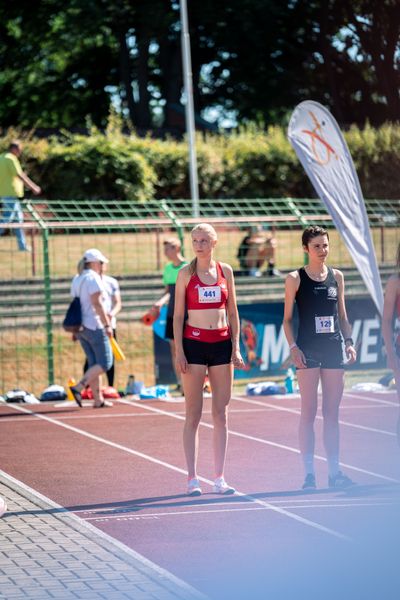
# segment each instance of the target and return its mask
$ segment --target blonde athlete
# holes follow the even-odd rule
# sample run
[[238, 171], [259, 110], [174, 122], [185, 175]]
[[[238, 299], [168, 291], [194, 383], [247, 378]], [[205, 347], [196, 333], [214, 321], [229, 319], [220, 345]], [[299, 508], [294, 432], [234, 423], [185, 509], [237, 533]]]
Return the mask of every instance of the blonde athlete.
[[[344, 298], [344, 278], [341, 271], [329, 267], [325, 264], [329, 251], [329, 236], [326, 230], [318, 226], [312, 226], [305, 229], [302, 238], [303, 249], [308, 254], [309, 262], [307, 266], [288, 274], [285, 286], [284, 329], [294, 365], [296, 366], [301, 398], [301, 411], [299, 431], [300, 448], [305, 470], [303, 489], [312, 489], [316, 487], [314, 464], [314, 447], [315, 443], [314, 426], [318, 403], [318, 386], [320, 381], [322, 388], [323, 437], [329, 470], [329, 487], [344, 488], [353, 484], [350, 478], [339, 470], [339, 431], [338, 414], [344, 388], [344, 377], [342, 343], [342, 334], [345, 342], [345, 351], [349, 365], [356, 360], [356, 352], [351, 335], [351, 327], [347, 317]], [[297, 304], [299, 319], [297, 339], [295, 340], [292, 323], [294, 304]]]
[[[177, 370], [181, 373], [186, 405], [186, 416], [183, 435], [184, 448], [188, 470], [187, 494], [193, 496], [202, 494], [196, 470], [198, 447], [198, 431], [203, 405], [203, 386], [207, 370], [212, 392], [212, 414], [214, 429], [213, 439], [215, 476], [213, 492], [221, 494], [232, 494], [236, 491], [224, 481], [224, 470], [227, 442], [227, 408], [231, 397], [234, 367], [243, 368], [243, 361], [239, 349], [239, 321], [232, 268], [228, 264], [216, 262], [212, 255], [217, 242], [217, 234], [210, 224], [198, 224], [191, 232], [193, 249], [195, 256], [194, 260], [179, 271], [175, 291], [174, 333]], [[187, 323], [184, 323], [185, 305], [188, 313]]]
[[382, 333], [384, 340], [387, 356], [387, 366], [394, 371], [398, 399], [399, 403], [399, 415], [397, 423], [397, 438], [400, 446], [400, 334], [394, 341], [394, 323], [396, 318], [400, 320], [400, 243], [397, 250], [397, 259], [396, 263], [397, 269], [397, 273], [393, 274], [388, 280], [386, 285], [382, 321]]

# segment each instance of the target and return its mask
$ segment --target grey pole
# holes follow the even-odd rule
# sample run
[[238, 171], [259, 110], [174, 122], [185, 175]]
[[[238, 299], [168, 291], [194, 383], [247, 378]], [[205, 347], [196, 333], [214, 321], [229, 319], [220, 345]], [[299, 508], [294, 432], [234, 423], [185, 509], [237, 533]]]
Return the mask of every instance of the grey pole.
[[199, 217], [199, 199], [196, 150], [195, 131], [192, 76], [190, 44], [190, 39], [188, 25], [187, 4], [186, 0], [180, 0], [181, 34], [182, 54], [183, 72], [184, 86], [186, 98], [185, 110], [186, 126], [189, 148], [189, 173], [192, 204], [192, 217]]

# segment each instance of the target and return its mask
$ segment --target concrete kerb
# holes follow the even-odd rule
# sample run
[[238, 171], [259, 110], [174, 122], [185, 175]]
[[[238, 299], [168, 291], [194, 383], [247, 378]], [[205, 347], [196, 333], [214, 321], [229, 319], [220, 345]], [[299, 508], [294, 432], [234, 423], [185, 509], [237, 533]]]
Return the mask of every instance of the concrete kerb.
[[[99, 568], [105, 564], [109, 567], [115, 564], [115, 573], [120, 573], [123, 566], [124, 580], [119, 588], [118, 577], [112, 581], [112, 591], [108, 597], [150, 600], [207, 600], [207, 597], [179, 578], [77, 516], [0, 469], [0, 494], [6, 501], [9, 510], [0, 520], [0, 533], [2, 538], [9, 541], [0, 550], [0, 587], [5, 593], [7, 584], [7, 558], [10, 558], [11, 569], [16, 567], [12, 555], [13, 541], [20, 532], [20, 540], [26, 536], [27, 528], [31, 532], [43, 532], [43, 518], [51, 523], [53, 529], [57, 532], [63, 533], [65, 540], [72, 538], [75, 546], [90, 547], [91, 558], [98, 559]], [[28, 557], [35, 556], [36, 562], [43, 566], [43, 571], [50, 580], [49, 569], [54, 553], [47, 550], [43, 541], [35, 546], [35, 542], [30, 534], [25, 543], [15, 548], [22, 567], [25, 559], [20, 555], [26, 551]], [[64, 596], [57, 595], [58, 598], [105, 598], [99, 586], [107, 581], [102, 575], [92, 589], [86, 588], [86, 594], [76, 588], [76, 578], [70, 590], [68, 588], [68, 577], [64, 578], [59, 570], [55, 577], [62, 580], [66, 587]], [[0, 597], [17, 598], [17, 590], [9, 587], [8, 594]], [[86, 567], [88, 578], [93, 582], [93, 568]], [[134, 582], [140, 581], [137, 587], [132, 584], [132, 590], [128, 587], [130, 576]], [[85, 569], [81, 569], [77, 577], [85, 581]], [[21, 597], [29, 597], [29, 590], [21, 590]], [[64, 555], [68, 553], [68, 549], [63, 547], [63, 542], [59, 549]], [[23, 582], [19, 579], [15, 586], [24, 586]], [[36, 588], [31, 597], [38, 597]], [[41, 597], [55, 597], [50, 594]], [[15, 505], [21, 507], [14, 511]], [[28, 548], [31, 541], [33, 548]]]

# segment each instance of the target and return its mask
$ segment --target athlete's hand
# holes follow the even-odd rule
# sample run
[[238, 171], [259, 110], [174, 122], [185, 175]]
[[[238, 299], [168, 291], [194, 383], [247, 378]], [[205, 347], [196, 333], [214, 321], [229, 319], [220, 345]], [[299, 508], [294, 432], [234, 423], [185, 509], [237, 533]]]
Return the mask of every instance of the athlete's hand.
[[188, 368], [188, 364], [185, 355], [182, 350], [182, 352], [176, 352], [175, 365], [176, 363], [177, 372], [186, 373]]
[[239, 369], [244, 369], [244, 361], [239, 350], [233, 350], [231, 360], [234, 367], [234, 368]]
[[290, 351], [292, 360], [296, 368], [306, 368], [306, 360], [304, 355], [302, 351], [298, 346], [294, 346]]
[[357, 357], [357, 352], [353, 345], [349, 345], [345, 347], [345, 352], [347, 359], [348, 359], [347, 364], [352, 364], [356, 361]]

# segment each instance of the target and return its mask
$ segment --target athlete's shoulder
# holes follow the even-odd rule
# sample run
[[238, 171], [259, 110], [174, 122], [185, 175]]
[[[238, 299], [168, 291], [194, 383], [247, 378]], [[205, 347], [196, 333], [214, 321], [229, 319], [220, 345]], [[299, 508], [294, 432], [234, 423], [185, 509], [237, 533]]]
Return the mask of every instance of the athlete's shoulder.
[[392, 274], [388, 279], [386, 285], [386, 290], [390, 290], [389, 289], [393, 290], [400, 291], [400, 275], [396, 273], [397, 274]]
[[286, 281], [290, 282], [291, 281], [299, 281], [300, 279], [300, 274], [299, 269], [298, 269], [288, 273], [286, 277]]
[[224, 274], [228, 273], [231, 274], [233, 273], [233, 271], [232, 267], [228, 263], [220, 262], [219, 263], [219, 264]]
[[189, 280], [191, 276], [190, 269], [190, 265], [188, 264], [185, 265], [179, 269], [177, 277], [177, 281], [185, 281]]
[[343, 281], [344, 277], [343, 272], [340, 270], [336, 268], [332, 268], [331, 266], [331, 270], [334, 277], [337, 281]]

